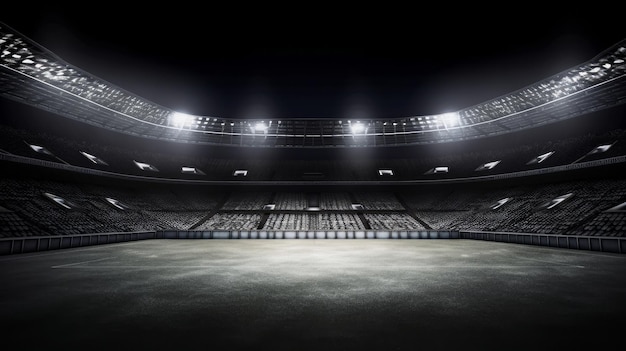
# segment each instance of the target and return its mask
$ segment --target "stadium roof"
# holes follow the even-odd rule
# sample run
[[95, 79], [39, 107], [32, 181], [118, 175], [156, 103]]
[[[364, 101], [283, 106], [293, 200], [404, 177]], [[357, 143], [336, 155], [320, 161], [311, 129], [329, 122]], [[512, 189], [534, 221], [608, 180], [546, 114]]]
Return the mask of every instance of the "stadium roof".
[[3, 84], [0, 93], [4, 97], [76, 120], [119, 132], [149, 138], [191, 143], [240, 146], [281, 147], [352, 147], [410, 145], [472, 139], [501, 134], [555, 122], [622, 104], [626, 98], [625, 41], [619, 42], [589, 60], [511, 92], [471, 106], [447, 113], [391, 118], [383, 117], [349, 118], [226, 118], [182, 113], [132, 93], [67, 62], [62, 58], [5, 24], [0, 24], [0, 80]]

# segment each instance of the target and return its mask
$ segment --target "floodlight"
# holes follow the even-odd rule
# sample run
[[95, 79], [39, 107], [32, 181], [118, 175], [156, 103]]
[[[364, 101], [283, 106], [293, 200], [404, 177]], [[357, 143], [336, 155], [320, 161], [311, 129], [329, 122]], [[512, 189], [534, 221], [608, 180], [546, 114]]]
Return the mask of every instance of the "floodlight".
[[500, 207], [509, 201], [510, 201], [511, 198], [504, 198], [502, 199], [497, 201], [496, 204], [492, 205], [491, 208], [492, 209], [494, 210]]
[[50, 155], [52, 155], [52, 153], [44, 147], [37, 145], [32, 144], [28, 144], [31, 149], [36, 152], [39, 153]]
[[45, 192], [44, 195], [59, 205], [67, 209], [71, 209], [71, 207], [64, 198], [61, 197], [50, 193]]
[[205, 173], [199, 169], [194, 167], [189, 167], [183, 166], [181, 169], [181, 173], [186, 174], [192, 174], [205, 175]]
[[185, 125], [190, 124], [194, 117], [188, 114], [177, 112], [173, 112], [169, 117], [169, 121], [171, 126], [178, 128], [183, 128]]
[[546, 204], [546, 208], [548, 209], [552, 209], [553, 208], [572, 196], [574, 194], [572, 193], [568, 193], [564, 195], [562, 195], [552, 200], [550, 203]]
[[362, 133], [365, 131], [365, 127], [361, 122], [357, 122], [354, 124], [350, 124], [351, 131], [353, 134], [357, 134]]
[[437, 119], [443, 124], [444, 128], [450, 128], [459, 126], [461, 122], [460, 119], [458, 112], [452, 112], [443, 114], [437, 116]]
[[626, 212], [626, 202], [624, 202], [607, 210], [606, 212]]
[[106, 197], [105, 200], [113, 206], [119, 209], [124, 210], [128, 207], [122, 204], [122, 203], [115, 199]]
[[612, 145], [613, 144], [607, 144], [603, 145], [600, 145], [591, 150], [588, 154], [602, 153], [608, 151]]
[[267, 131], [268, 127], [264, 122], [257, 122], [255, 125], [254, 130], [258, 132], [263, 132]]
[[145, 171], [153, 171], [158, 172], [158, 169], [155, 167], [147, 163], [139, 162], [135, 160], [133, 160], [133, 161], [138, 168]]
[[449, 167], [445, 166], [439, 166], [430, 169], [423, 174], [427, 174], [425, 175], [440, 173], [448, 173], [449, 171]]
[[475, 170], [477, 171], [488, 170], [492, 169], [498, 164], [502, 161], [498, 160], [496, 161], [494, 161], [486, 163], [480, 166]]
[[81, 151], [79, 151], [80, 153], [93, 163], [96, 164], [104, 165], [108, 165], [105, 161], [95, 156], [85, 152]]
[[554, 151], [549, 151], [551, 152], [545, 153], [536, 157], [528, 162], [527, 161], [527, 165], [540, 163], [544, 161], [553, 154], [554, 154]]

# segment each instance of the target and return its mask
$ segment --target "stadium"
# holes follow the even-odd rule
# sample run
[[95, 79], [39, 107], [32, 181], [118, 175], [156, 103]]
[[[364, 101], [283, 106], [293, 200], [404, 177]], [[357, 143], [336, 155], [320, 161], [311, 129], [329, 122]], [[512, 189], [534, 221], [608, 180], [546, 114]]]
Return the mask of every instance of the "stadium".
[[[619, 342], [626, 311], [626, 159], [626, 39], [608, 37], [594, 53], [556, 70], [548, 66], [523, 84], [485, 92], [444, 111], [412, 114], [382, 112], [360, 101], [320, 117], [292, 114], [287, 107], [253, 102], [243, 113], [191, 113], [176, 107], [181, 95], [159, 98], [153, 94], [168, 74], [141, 88], [124, 85], [122, 78], [82, 67], [79, 57], [40, 43], [35, 32], [6, 20], [0, 23], [1, 162], [0, 227], [1, 320], [4, 339], [24, 348], [101, 349], [124, 347], [143, 349], [253, 349], [294, 350], [535, 349], [607, 347]], [[293, 93], [293, 104], [307, 105]], [[305, 88], [288, 86], [299, 94]]]

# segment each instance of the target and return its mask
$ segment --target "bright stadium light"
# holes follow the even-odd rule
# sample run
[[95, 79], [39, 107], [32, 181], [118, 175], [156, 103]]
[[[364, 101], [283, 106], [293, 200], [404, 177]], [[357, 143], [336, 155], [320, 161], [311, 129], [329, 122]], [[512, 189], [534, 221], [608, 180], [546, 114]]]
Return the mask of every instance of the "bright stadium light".
[[494, 210], [499, 208], [512, 199], [508, 197], [506, 198], [505, 198], [498, 200], [495, 204], [491, 206], [491, 209]]
[[183, 166], [182, 168], [181, 166], [181, 173], [186, 174], [192, 174], [201, 175], [205, 175], [205, 173], [199, 169], [194, 167]]
[[601, 153], [605, 152], [609, 150], [613, 144], [603, 144], [605, 145], [600, 145], [591, 150], [588, 154], [592, 154]]
[[95, 164], [104, 165], [108, 165], [106, 162], [98, 157], [95, 156], [88, 153], [87, 152], [79, 151], [80, 153], [93, 163]]
[[502, 161], [498, 160], [496, 161], [488, 162], [481, 165], [477, 168], [476, 167], [476, 171], [480, 171], [492, 169]]
[[190, 115], [183, 113], [178, 112], [174, 112], [170, 115], [169, 119], [170, 125], [177, 128], [182, 128], [186, 125], [190, 124], [194, 117]]
[[59, 196], [49, 193], [45, 192], [44, 195], [59, 205], [67, 209], [71, 209], [72, 208], [68, 202], [63, 198]]
[[574, 194], [572, 193], [567, 193], [567, 194], [559, 196], [560, 197], [555, 198], [545, 205], [546, 210], [547, 209], [551, 209], [555, 207], [564, 201], [569, 198]]
[[50, 155], [52, 155], [52, 154], [49, 150], [42, 146], [32, 144], [28, 144], [31, 149], [36, 152], [39, 153]]
[[355, 134], [363, 133], [365, 131], [365, 127], [363, 123], [359, 122], [357, 122], [353, 124], [351, 122], [350, 127], [352, 133]]
[[264, 122], [257, 122], [255, 125], [254, 130], [258, 132], [263, 132], [267, 131], [268, 127]]
[[444, 173], [448, 173], [449, 171], [449, 167], [447, 166], [439, 166], [430, 169], [423, 174], [433, 174]]
[[438, 120], [443, 124], [444, 128], [450, 128], [459, 126], [461, 122], [459, 114], [456, 112], [452, 112], [443, 114], [437, 116]]
[[113, 206], [121, 210], [124, 210], [128, 208], [127, 206], [123, 204], [119, 201], [113, 198], [105, 197], [106, 201]]
[[550, 151], [550, 152], [545, 153], [534, 158], [527, 162], [526, 165], [537, 164], [538, 164], [544, 161], [549, 157], [555, 153], [554, 151]]
[[147, 163], [141, 162], [134, 160], [133, 161], [138, 168], [144, 171], [151, 171], [158, 172], [158, 169], [154, 166]]

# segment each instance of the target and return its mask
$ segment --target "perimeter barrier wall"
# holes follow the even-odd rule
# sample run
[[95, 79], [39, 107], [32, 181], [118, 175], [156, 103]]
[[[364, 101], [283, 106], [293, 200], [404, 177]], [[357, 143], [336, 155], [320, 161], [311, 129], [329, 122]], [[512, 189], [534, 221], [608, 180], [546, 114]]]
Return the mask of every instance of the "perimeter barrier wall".
[[160, 230], [139, 232], [83, 234], [73, 235], [0, 238], [0, 255], [5, 255], [90, 246], [151, 239], [225, 239], [229, 240], [250, 239], [268, 240], [279, 239], [411, 239], [461, 239], [480, 240], [559, 248], [618, 253], [626, 253], [626, 237], [573, 236], [545, 234], [496, 232], [435, 230], [415, 231], [392, 230], [388, 231], [373, 230], [353, 231], [303, 231], [291, 230], [277, 231], [255, 230], [244, 231], [232, 230]]

